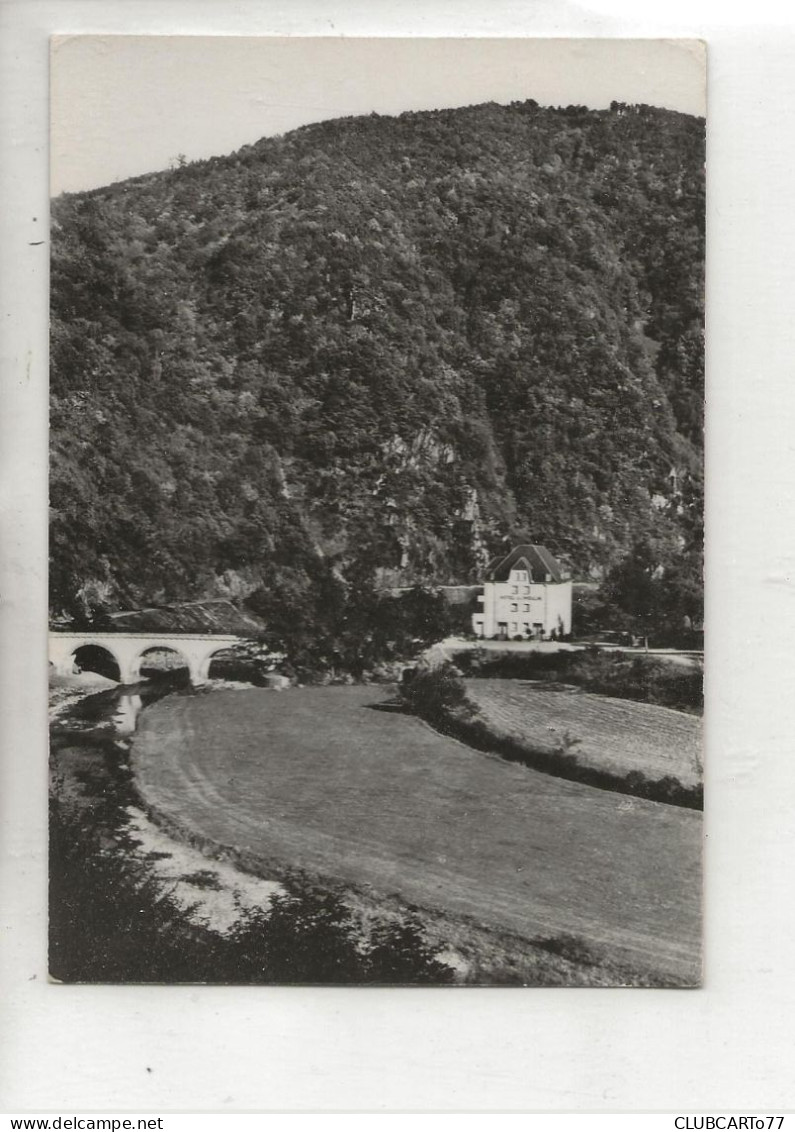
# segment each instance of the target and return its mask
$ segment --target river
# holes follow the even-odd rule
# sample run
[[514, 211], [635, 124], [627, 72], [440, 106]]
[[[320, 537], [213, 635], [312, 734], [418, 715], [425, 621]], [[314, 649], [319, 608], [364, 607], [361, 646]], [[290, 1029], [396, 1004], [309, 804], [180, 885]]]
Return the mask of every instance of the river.
[[131, 744], [143, 709], [172, 694], [191, 695], [185, 688], [178, 692], [173, 682], [152, 680], [133, 686], [113, 686], [111, 681], [89, 680], [62, 681], [52, 697], [51, 720], [52, 750], [63, 796], [85, 811], [114, 792], [119, 794], [123, 803], [125, 843], [191, 921], [221, 933], [228, 932], [247, 909], [267, 908], [274, 894], [285, 891], [277, 881], [244, 873], [231, 862], [207, 854], [183, 840], [176, 839], [151, 820], [126, 775]]

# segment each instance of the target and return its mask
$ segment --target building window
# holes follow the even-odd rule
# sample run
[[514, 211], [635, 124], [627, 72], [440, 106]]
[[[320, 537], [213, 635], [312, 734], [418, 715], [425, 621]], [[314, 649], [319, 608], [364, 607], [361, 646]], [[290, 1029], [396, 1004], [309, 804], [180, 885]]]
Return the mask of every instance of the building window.
[[518, 610], [518, 605], [516, 602], [512, 602], [510, 607], [512, 612], [517, 612]]
[[523, 607], [523, 611], [525, 612], [529, 612], [530, 608], [530, 607], [529, 603], [524, 603]]
[[517, 623], [512, 621], [511, 626], [511, 632], [515, 634], [517, 631]]
[[518, 594], [518, 587], [519, 586], [515, 585], [512, 588], [512, 593], [514, 594]]
[[530, 593], [530, 586], [528, 585], [524, 587], [523, 591], [525, 595], [529, 595]]

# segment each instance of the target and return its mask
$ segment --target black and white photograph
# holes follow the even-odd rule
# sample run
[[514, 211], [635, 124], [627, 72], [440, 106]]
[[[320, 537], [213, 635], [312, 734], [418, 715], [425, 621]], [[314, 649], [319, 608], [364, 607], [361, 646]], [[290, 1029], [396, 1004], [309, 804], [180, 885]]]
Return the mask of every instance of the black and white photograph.
[[566, 988], [698, 988], [702, 981], [704, 338], [706, 46], [697, 40], [276, 38], [72, 35], [51, 40], [49, 693], [49, 977], [54, 983]]

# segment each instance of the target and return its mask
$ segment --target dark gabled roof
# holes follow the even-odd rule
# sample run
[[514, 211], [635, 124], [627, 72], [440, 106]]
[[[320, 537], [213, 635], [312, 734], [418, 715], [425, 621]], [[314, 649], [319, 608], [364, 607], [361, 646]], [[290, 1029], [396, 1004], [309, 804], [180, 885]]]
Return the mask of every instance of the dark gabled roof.
[[507, 555], [493, 559], [486, 570], [485, 580], [496, 582], [508, 580], [512, 569], [526, 569], [529, 573], [531, 581], [542, 584], [548, 580], [554, 583], [564, 581], [568, 575], [561, 565], [544, 546], [530, 544], [521, 544], [510, 551]]
[[260, 635], [265, 627], [264, 622], [246, 610], [242, 610], [226, 599], [217, 599], [174, 604], [141, 610], [125, 611], [110, 614], [111, 631], [170, 633], [213, 633], [251, 638]]

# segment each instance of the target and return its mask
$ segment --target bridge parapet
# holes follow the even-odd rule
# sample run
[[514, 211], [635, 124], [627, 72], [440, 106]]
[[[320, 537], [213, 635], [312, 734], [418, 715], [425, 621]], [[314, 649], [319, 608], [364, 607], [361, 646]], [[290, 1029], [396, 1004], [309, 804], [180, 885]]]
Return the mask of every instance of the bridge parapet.
[[83, 646], [96, 646], [108, 652], [119, 666], [121, 684], [135, 683], [140, 677], [140, 668], [143, 654], [154, 648], [162, 648], [177, 652], [184, 658], [189, 669], [191, 682], [199, 685], [207, 680], [212, 657], [218, 652], [240, 643], [243, 638], [235, 635], [213, 634], [173, 634], [90, 632], [81, 633], [51, 632], [49, 636], [49, 657], [58, 675], [70, 675], [74, 673], [76, 651]]

